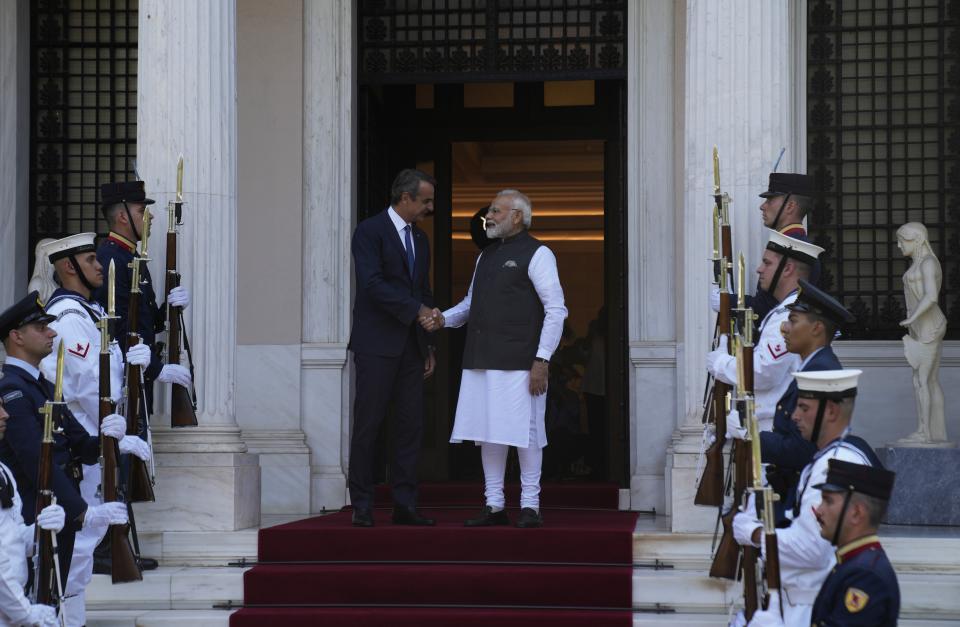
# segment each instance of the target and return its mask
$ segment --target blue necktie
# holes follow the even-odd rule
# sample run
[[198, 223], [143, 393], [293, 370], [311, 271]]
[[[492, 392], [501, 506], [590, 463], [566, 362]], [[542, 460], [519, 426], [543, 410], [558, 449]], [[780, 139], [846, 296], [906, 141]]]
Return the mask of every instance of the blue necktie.
[[409, 271], [411, 279], [414, 277], [414, 267], [415, 261], [412, 237], [411, 236], [411, 226], [407, 224], [404, 228], [405, 234], [405, 244]]

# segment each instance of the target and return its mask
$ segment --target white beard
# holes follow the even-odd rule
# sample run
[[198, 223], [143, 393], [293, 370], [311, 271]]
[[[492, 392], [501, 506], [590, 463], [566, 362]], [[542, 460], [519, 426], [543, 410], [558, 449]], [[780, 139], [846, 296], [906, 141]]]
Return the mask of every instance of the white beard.
[[486, 229], [486, 234], [488, 238], [493, 239], [497, 239], [502, 238], [505, 231], [507, 230], [508, 225], [507, 221], [499, 224], [494, 223], [493, 226], [488, 226]]

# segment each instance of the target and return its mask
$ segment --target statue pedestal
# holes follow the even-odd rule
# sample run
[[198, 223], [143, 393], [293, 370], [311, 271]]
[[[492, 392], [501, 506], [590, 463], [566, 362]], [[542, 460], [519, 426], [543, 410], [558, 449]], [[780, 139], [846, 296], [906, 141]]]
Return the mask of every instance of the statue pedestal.
[[897, 474], [893, 493], [889, 506], [885, 522], [889, 524], [908, 525], [943, 525], [960, 526], [960, 484], [956, 481], [960, 473], [960, 449], [954, 448], [917, 447], [913, 445], [909, 447], [895, 447], [879, 448], [877, 452], [885, 467]]

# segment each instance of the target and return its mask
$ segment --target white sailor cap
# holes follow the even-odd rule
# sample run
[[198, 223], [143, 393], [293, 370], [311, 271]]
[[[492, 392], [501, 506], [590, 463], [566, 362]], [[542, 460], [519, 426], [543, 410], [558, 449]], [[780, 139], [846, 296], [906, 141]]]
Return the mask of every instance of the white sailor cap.
[[787, 236], [775, 230], [768, 229], [769, 236], [766, 248], [775, 252], [811, 265], [815, 264], [820, 254], [824, 252], [824, 249], [811, 243]]
[[798, 388], [798, 397], [807, 398], [824, 398], [832, 400], [855, 397], [857, 392], [858, 377], [862, 374], [862, 370], [854, 369], [837, 370], [802, 372], [794, 372], [793, 375], [796, 379]]
[[51, 263], [68, 256], [96, 250], [95, 243], [96, 234], [91, 232], [72, 235], [52, 242], [45, 245], [44, 251]]

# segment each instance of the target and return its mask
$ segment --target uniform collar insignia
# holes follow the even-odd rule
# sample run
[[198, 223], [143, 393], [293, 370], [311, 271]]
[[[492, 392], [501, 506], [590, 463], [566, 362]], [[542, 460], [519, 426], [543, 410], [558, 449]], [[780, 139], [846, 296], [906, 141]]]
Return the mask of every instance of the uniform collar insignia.
[[132, 242], [123, 236], [116, 233], [117, 232], [110, 231], [107, 238], [112, 240], [119, 244], [130, 252], [136, 252], [136, 246], [134, 242]]

